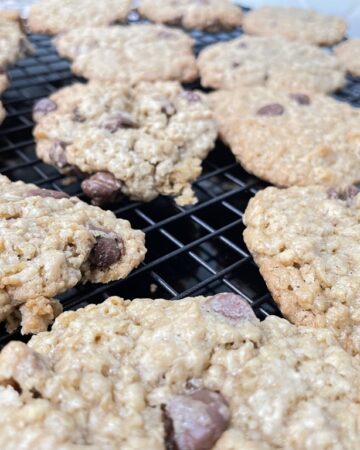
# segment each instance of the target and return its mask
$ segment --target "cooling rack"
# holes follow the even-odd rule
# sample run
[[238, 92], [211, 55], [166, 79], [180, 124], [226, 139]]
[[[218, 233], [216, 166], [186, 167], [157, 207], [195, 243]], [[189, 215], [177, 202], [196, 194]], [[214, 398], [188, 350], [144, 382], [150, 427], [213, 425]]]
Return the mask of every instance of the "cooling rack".
[[[242, 239], [243, 226], [242, 217], [248, 201], [259, 189], [263, 189], [266, 184], [243, 170], [236, 162], [229, 149], [218, 142], [203, 164], [203, 173], [193, 186], [200, 201], [194, 206], [180, 207], [171, 198], [160, 197], [149, 203], [130, 202], [125, 200], [115, 205], [112, 209], [116, 215], [129, 220], [134, 228], [142, 229], [146, 234], [147, 255], [145, 260], [127, 279], [103, 285], [80, 285], [59, 296], [65, 310], [78, 308], [91, 303], [97, 303], [114, 294], [127, 298], [143, 297], [177, 299], [192, 295], [207, 295], [228, 291], [240, 294], [246, 298], [260, 319], [270, 314], [280, 315]], [[68, 61], [60, 58], [53, 47], [49, 37], [30, 33], [29, 38], [36, 49], [35, 53], [21, 61], [8, 72], [12, 82], [2, 98], [8, 114], [0, 129], [0, 172], [11, 179], [34, 183], [42, 187], [64, 191], [70, 195], [75, 195], [86, 201], [80, 189], [80, 179], [66, 179], [55, 169], [37, 159], [32, 134], [33, 125], [32, 108], [36, 100], [80, 79], [71, 74]], [[196, 39], [195, 52], [213, 43], [233, 39], [241, 34], [241, 28], [231, 32], [211, 34], [197, 31], [189, 33]], [[360, 107], [360, 81], [349, 77], [347, 86], [335, 96]], [[0, 346], [12, 339], [28, 339], [17, 333], [9, 335], [0, 327]], [[129, 15], [129, 24], [140, 21], [135, 11]], [[200, 88], [195, 83], [188, 88]]]

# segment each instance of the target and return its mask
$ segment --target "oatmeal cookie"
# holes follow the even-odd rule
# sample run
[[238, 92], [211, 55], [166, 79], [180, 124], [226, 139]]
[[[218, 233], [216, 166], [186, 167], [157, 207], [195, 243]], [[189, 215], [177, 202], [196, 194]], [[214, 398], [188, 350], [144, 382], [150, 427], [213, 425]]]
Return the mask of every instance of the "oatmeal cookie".
[[359, 312], [360, 264], [360, 236], [359, 232], [360, 196], [357, 189], [353, 187], [338, 189], [315, 186], [293, 187], [283, 190], [271, 187], [260, 192], [250, 201], [244, 216], [244, 222], [247, 228], [244, 232], [244, 239], [260, 270], [274, 299], [278, 303], [283, 314], [292, 322], [298, 325], [329, 328], [334, 332], [345, 349], [356, 354], [360, 352], [360, 316]]
[[38, 156], [46, 162], [54, 165], [60, 170], [65, 171], [74, 166], [83, 172], [93, 175], [82, 184], [84, 192], [98, 204], [116, 200], [122, 193], [135, 200], [149, 201], [160, 195], [174, 195], [179, 204], [189, 204], [197, 202], [190, 184], [201, 174], [201, 163], [213, 146], [217, 135], [217, 129], [210, 110], [200, 93], [183, 90], [180, 84], [175, 82], [141, 83], [134, 88], [118, 83], [108, 84], [93, 81], [87, 84], [76, 84], [61, 90], [46, 99], [41, 100], [34, 106], [34, 119], [38, 122], [34, 131]]
[[171, 25], [178, 25], [190, 29], [204, 29], [210, 31], [219, 31], [222, 29], [230, 29], [241, 25], [243, 17], [243, 13], [239, 7], [233, 4], [228, 0], [140, 0], [138, 8], [140, 14], [157, 23], [163, 23]]
[[246, 170], [271, 183], [281, 186], [323, 184], [340, 186], [360, 182], [360, 109], [321, 94], [312, 94], [301, 91], [282, 92], [264, 87], [258, 87], [250, 89], [239, 89], [235, 91], [219, 91], [210, 95], [209, 100], [214, 110], [215, 117], [218, 121], [221, 136], [229, 145], [236, 157]]
[[15, 63], [18, 59], [26, 55], [32, 48], [29, 42], [27, 41], [26, 36], [22, 28], [22, 25], [20, 17], [18, 13], [14, 11], [0, 11], [0, 88], [5, 85], [4, 71], [8, 65]]
[[193, 39], [182, 31], [160, 25], [141, 24], [143, 25], [100, 27], [81, 27], [58, 36], [55, 40], [55, 46], [61, 55], [73, 60], [72, 67], [73, 72], [86, 78], [111, 81], [119, 81], [134, 84], [143, 81], [177, 80], [187, 82], [195, 80], [198, 76], [196, 61], [192, 51]]
[[204, 49], [200, 54], [198, 61], [198, 65], [203, 86], [221, 89], [233, 89], [239, 87], [245, 87], [264, 86], [276, 89], [280, 91], [284, 90], [307, 91], [325, 93], [334, 91], [344, 86], [346, 82], [345, 73], [337, 59], [332, 55], [315, 46], [299, 42], [289, 41], [283, 38], [275, 37], [265, 37], [243, 36], [229, 42], [215, 44]]
[[81, 282], [103, 283], [123, 278], [144, 259], [145, 252], [143, 232], [132, 229], [128, 221], [116, 218], [113, 213], [87, 204], [74, 197], [69, 198], [64, 192], [41, 189], [34, 185], [17, 182], [13, 183], [4, 176], [0, 176], [0, 320], [6, 322], [8, 331], [12, 331], [20, 324], [23, 333], [35, 333], [46, 329], [48, 325], [61, 310], [61, 305], [54, 297]]
[[241, 297], [227, 293], [209, 297], [198, 297], [175, 301], [140, 299], [129, 301], [114, 297], [99, 305], [65, 313], [57, 318], [51, 332], [34, 336], [28, 345], [18, 342], [9, 343], [0, 353], [0, 449], [77, 450], [85, 448], [111, 450], [163, 450], [168, 449], [191, 450], [315, 450], [354, 450], [358, 446], [360, 406], [360, 361], [346, 353], [328, 330], [293, 326], [285, 320], [271, 315], [263, 323], [257, 320], [249, 306]]
[[354, 38], [346, 41], [338, 46], [334, 49], [334, 53], [337, 58], [340, 62], [343, 67], [350, 73], [355, 76], [360, 77], [360, 38]]
[[280, 36], [290, 40], [294, 40], [312, 44], [330, 46], [335, 44], [343, 39], [347, 30], [347, 26], [346, 21], [339, 17], [324, 15], [312, 10], [301, 8], [273, 6], [264, 6], [247, 13], [244, 19], [243, 28], [246, 33], [261, 36], [271, 37]]
[[99, 1], [89, 0], [39, 0], [31, 6], [29, 13], [28, 22], [29, 28], [36, 33], [41, 33], [56, 34], [74, 29], [83, 26], [102, 26], [109, 25], [116, 21], [125, 21], [131, 8], [131, 0], [103, 0]]

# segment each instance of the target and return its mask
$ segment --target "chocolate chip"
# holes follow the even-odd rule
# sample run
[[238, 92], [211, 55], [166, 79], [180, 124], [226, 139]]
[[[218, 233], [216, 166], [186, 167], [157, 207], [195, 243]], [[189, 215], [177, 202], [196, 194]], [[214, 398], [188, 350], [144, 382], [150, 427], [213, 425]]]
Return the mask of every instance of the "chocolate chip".
[[89, 256], [89, 260], [92, 267], [103, 269], [106, 268], [120, 260], [124, 252], [124, 245], [122, 239], [119, 237], [114, 237], [109, 235], [109, 237], [105, 236], [100, 236], [96, 237], [96, 242], [91, 251]]
[[54, 190], [44, 189], [39, 188], [37, 189], [35, 188], [28, 191], [28, 196], [39, 196], [43, 198], [54, 198], [56, 199], [69, 198], [69, 195], [64, 192]]
[[167, 20], [166, 23], [166, 24], [174, 26], [178, 26], [182, 25], [183, 17], [183, 15], [179, 15], [171, 19]]
[[245, 299], [238, 295], [230, 293], [222, 293], [214, 296], [210, 298], [205, 302], [204, 306], [206, 310], [209, 310], [230, 319], [237, 321], [253, 321], [256, 317], [252, 309]]
[[292, 93], [294, 94], [290, 94], [290, 98], [296, 101], [297, 101], [298, 104], [303, 105], [309, 105], [311, 102], [310, 98], [308, 95], [299, 93]]
[[232, 64], [232, 68], [236, 68], [242, 65], [242, 63], [238, 62], [233, 62]]
[[61, 141], [55, 141], [50, 149], [49, 154], [49, 158], [52, 163], [53, 164], [60, 169], [62, 169], [69, 165], [66, 156], [66, 148], [67, 144], [65, 142]]
[[104, 122], [102, 125], [103, 129], [104, 128], [112, 133], [113, 133], [119, 129], [124, 128], [138, 128], [138, 124], [131, 118], [130, 114], [129, 114], [125, 112], [119, 112], [109, 116]]
[[87, 179], [82, 182], [81, 186], [84, 192], [88, 197], [92, 199], [93, 203], [99, 205], [106, 203], [111, 203], [117, 201], [123, 197], [121, 191], [122, 185], [121, 181], [115, 178], [111, 173], [107, 172], [98, 172], [93, 175]]
[[52, 100], [48, 98], [43, 98], [36, 102], [33, 109], [34, 118], [43, 116], [48, 114], [48, 113], [53, 111], [57, 109], [57, 104]]
[[284, 113], [284, 109], [282, 105], [275, 103], [273, 104], [269, 104], [259, 109], [256, 114], [258, 115], [265, 116], [276, 116], [281, 115]]
[[167, 415], [166, 411], [166, 407], [163, 403], [160, 408], [161, 408], [163, 425], [164, 426], [165, 444], [165, 450], [178, 450], [178, 448], [175, 440], [173, 422], [171, 418]]
[[329, 199], [335, 199], [345, 201], [350, 205], [353, 200], [360, 191], [356, 186], [352, 185], [344, 189], [341, 189], [329, 188], [327, 192], [327, 195]]
[[230, 420], [230, 413], [228, 405], [226, 401], [220, 393], [206, 389], [202, 389], [189, 395], [179, 395], [175, 396], [169, 401], [164, 410], [165, 421], [164, 421], [166, 445], [166, 449], [189, 450], [210, 450], [226, 429]]
[[168, 31], [161, 31], [158, 33], [158, 37], [165, 39], [173, 39], [178, 37], [173, 32], [169, 31]]
[[201, 99], [200, 95], [193, 91], [183, 91], [181, 95], [183, 98], [187, 99], [190, 103], [193, 102], [197, 102], [201, 100]]

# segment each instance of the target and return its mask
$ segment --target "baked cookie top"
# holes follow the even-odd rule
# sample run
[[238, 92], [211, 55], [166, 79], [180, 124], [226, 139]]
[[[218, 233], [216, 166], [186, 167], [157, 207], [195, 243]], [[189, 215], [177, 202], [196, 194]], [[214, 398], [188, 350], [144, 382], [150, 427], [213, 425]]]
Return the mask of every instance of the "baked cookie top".
[[0, 90], [4, 90], [2, 88], [6, 80], [1, 80], [4, 71], [9, 64], [13, 64], [16, 60], [24, 56], [32, 48], [27, 40], [22, 28], [21, 20], [18, 12], [14, 11], [0, 11]]
[[62, 308], [54, 297], [81, 282], [107, 282], [124, 277], [143, 260], [145, 254], [144, 235], [141, 231], [133, 230], [128, 221], [116, 218], [113, 213], [87, 204], [74, 197], [69, 198], [63, 192], [41, 189], [34, 185], [17, 182], [13, 183], [4, 176], [0, 176], [0, 272], [1, 276], [0, 295], [0, 321], [6, 321], [9, 332], [13, 330], [21, 323], [22, 333], [38, 332], [46, 329], [48, 324]]
[[209, 95], [209, 102], [213, 107], [215, 117], [218, 121], [221, 136], [229, 145], [236, 157], [246, 170], [267, 181], [280, 186], [321, 184], [326, 185], [347, 185], [360, 181], [360, 136], [358, 132], [360, 128], [360, 110], [348, 104], [320, 94], [306, 94], [302, 91], [281, 92], [261, 87], [256, 87], [251, 89], [239, 89], [235, 91], [220, 91]]
[[193, 39], [182, 31], [160, 25], [141, 24], [143, 25], [100, 27], [81, 27], [58, 36], [54, 41], [57, 49], [61, 55], [73, 60], [72, 71], [76, 74], [92, 79], [127, 82], [134, 84], [143, 81], [177, 80], [187, 82], [195, 80], [198, 75], [195, 57], [192, 52]]
[[246, 33], [255, 35], [271, 37], [280, 36], [289, 39], [317, 45], [325, 45], [329, 46], [335, 44], [343, 39], [347, 30], [347, 26], [346, 21], [339, 17], [326, 15], [321, 14], [313, 10], [291, 7], [269, 6], [263, 6], [246, 14], [243, 21], [243, 28]]
[[243, 13], [239, 7], [233, 4], [228, 0], [146, 0], [140, 0], [138, 10], [140, 14], [157, 23], [164, 23], [174, 25], [178, 25], [190, 29], [205, 29], [211, 31], [218, 31], [222, 29], [230, 29], [241, 25], [243, 17]]
[[87, 84], [76, 84], [58, 91], [49, 98], [40, 100], [34, 107], [34, 118], [38, 123], [34, 130], [38, 156], [46, 162], [55, 165], [61, 170], [66, 170], [71, 166], [75, 166], [85, 173], [96, 174], [83, 183], [84, 192], [98, 204], [114, 200], [123, 193], [131, 199], [149, 201], [160, 195], [174, 195], [179, 204], [188, 204], [197, 202], [190, 184], [201, 174], [201, 162], [213, 147], [217, 134], [217, 128], [210, 109], [201, 94], [194, 91], [185, 91], [178, 82], [141, 83], [133, 88], [120, 83], [107, 84], [94, 81]]
[[359, 323], [360, 251], [359, 219], [360, 215], [360, 196], [356, 187], [339, 190], [317, 186], [282, 189], [268, 188], [260, 192], [250, 201], [244, 216], [244, 222], [247, 228], [244, 232], [244, 239], [260, 270], [274, 299], [278, 303], [283, 314], [295, 324], [329, 328], [335, 333], [344, 348], [354, 353], [360, 353]]
[[233, 89], [239, 87], [265, 86], [280, 90], [291, 90], [319, 92], [330, 92], [340, 88], [345, 85], [345, 73], [334, 56], [315, 46], [299, 42], [289, 41], [283, 38], [243, 36], [229, 42], [216, 44], [203, 49], [198, 59], [198, 65], [201, 77], [202, 86], [225, 89]]
[[360, 76], [360, 38], [353, 38], [355, 39], [350, 39], [339, 45], [334, 49], [334, 53], [337, 58], [342, 66], [354, 76]]
[[131, 8], [131, 0], [103, 0], [99, 1], [87, 0], [39, 0], [32, 5], [29, 11], [28, 24], [32, 31], [41, 33], [56, 34], [74, 29], [83, 26], [100, 26], [109, 25], [116, 21], [125, 21]]
[[354, 449], [358, 445], [360, 405], [359, 361], [341, 348], [329, 331], [294, 326], [274, 315], [259, 323], [243, 298], [232, 294], [219, 294], [213, 297], [198, 297], [175, 301], [140, 299], [129, 301], [114, 297], [97, 306], [92, 305], [80, 310], [65, 313], [58, 317], [51, 331], [34, 336], [28, 345], [13, 341], [2, 350], [0, 358], [0, 445], [3, 450], [21, 449], [72, 450], [86, 448], [103, 449], [190, 450], [273, 450], [277, 449], [318, 450]]

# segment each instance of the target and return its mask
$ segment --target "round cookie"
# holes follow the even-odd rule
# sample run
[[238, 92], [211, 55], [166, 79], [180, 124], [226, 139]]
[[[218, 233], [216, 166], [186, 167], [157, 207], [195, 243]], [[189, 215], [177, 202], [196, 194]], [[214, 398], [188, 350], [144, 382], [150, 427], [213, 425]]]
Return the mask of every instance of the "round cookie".
[[24, 56], [27, 52], [31, 50], [31, 46], [27, 40], [22, 28], [21, 20], [19, 14], [15, 11], [0, 11], [0, 89], [6, 80], [1, 80], [3, 77], [3, 72], [9, 64], [16, 62], [16, 60]]
[[247, 227], [244, 233], [244, 239], [259, 268], [273, 297], [286, 317], [295, 324], [329, 328], [334, 332], [344, 348], [354, 353], [360, 353], [360, 343], [359, 328], [360, 248], [359, 219], [360, 215], [360, 195], [355, 187], [338, 189], [314, 186], [283, 189], [268, 188], [256, 194], [255, 198], [250, 201], [244, 216], [244, 223]]
[[0, 294], [0, 321], [5, 321], [9, 332], [20, 326], [23, 334], [40, 332], [47, 329], [48, 325], [61, 310], [61, 305], [54, 297], [81, 282], [103, 283], [124, 278], [143, 260], [146, 250], [144, 244], [144, 235], [141, 231], [133, 230], [128, 221], [116, 218], [113, 213], [87, 204], [74, 197], [69, 198], [64, 192], [41, 189], [34, 185], [21, 182], [12, 183], [6, 176], [0, 176], [0, 273], [1, 277]]
[[209, 95], [209, 101], [213, 108], [215, 117], [219, 123], [220, 135], [246, 170], [271, 183], [281, 186], [320, 184], [325, 185], [344, 185], [360, 182], [360, 136], [358, 132], [360, 128], [360, 110], [348, 104], [320, 94], [305, 94], [300, 91], [280, 92], [262, 87], [231, 91], [220, 91]]
[[353, 75], [359, 77], [360, 77], [360, 38], [355, 38], [346, 41], [338, 46], [334, 49], [334, 53], [337, 58], [344, 69], [345, 69]]
[[291, 325], [286, 320], [271, 316], [259, 323], [244, 299], [233, 294], [225, 293], [210, 297], [198, 297], [175, 301], [140, 299], [129, 301], [114, 296], [99, 305], [65, 313], [57, 318], [51, 331], [34, 336], [28, 345], [18, 342], [9, 343], [0, 353], [0, 445], [3, 450], [22, 448], [78, 450], [88, 447], [93, 449], [200, 450], [276, 450], [281, 449], [304, 450], [349, 450], [357, 448], [360, 427], [358, 419], [360, 415], [360, 362], [342, 349], [329, 331]]
[[34, 118], [38, 123], [33, 132], [37, 143], [37, 155], [46, 162], [54, 165], [64, 172], [72, 165], [88, 174], [95, 174], [82, 184], [85, 193], [97, 203], [113, 201], [122, 193], [134, 200], [150, 201], [160, 194], [176, 196], [176, 201], [180, 204], [191, 204], [197, 202], [190, 184], [200, 175], [202, 161], [213, 147], [217, 134], [217, 128], [210, 109], [199, 92], [182, 90], [181, 84], [174, 82], [142, 83], [133, 88], [120, 84], [108, 84], [93, 81], [87, 84], [77, 84], [63, 89], [36, 104], [34, 108]]
[[345, 73], [334, 56], [327, 53], [315, 46], [298, 42], [289, 41], [282, 38], [244, 36], [226, 43], [219, 43], [206, 48], [201, 52], [198, 61], [198, 65], [201, 77], [201, 82], [204, 87], [211, 87], [221, 89], [233, 89], [239, 87], [267, 86], [281, 91], [286, 90], [320, 92], [332, 92], [344, 86], [346, 82]]
[[86, 78], [111, 81], [119, 81], [134, 84], [143, 81], [177, 80], [187, 82], [195, 80], [198, 76], [196, 61], [192, 51], [193, 39], [182, 31], [160, 25], [144, 25], [101, 27], [84, 27], [73, 30], [58, 36], [55, 40], [55, 46], [61, 55], [73, 60], [72, 67], [73, 72]]
[[138, 10], [140, 14], [157, 23], [163, 23], [171, 25], [178, 25], [190, 29], [204, 29], [210, 31], [218, 31], [222, 29], [230, 29], [241, 25], [243, 17], [243, 13], [239, 7], [233, 4], [228, 0], [146, 0], [140, 0]]
[[342, 40], [346, 34], [347, 26], [346, 22], [340, 17], [323, 15], [313, 10], [291, 7], [269, 6], [264, 6], [249, 12], [244, 18], [243, 23], [244, 31], [249, 34], [261, 36], [272, 37], [280, 36], [290, 40], [295, 40], [311, 44], [331, 46]]
[[103, 0], [99, 1], [87, 0], [39, 0], [30, 7], [28, 19], [28, 25], [32, 32], [39, 33], [57, 34], [83, 26], [102, 26], [109, 25], [116, 21], [125, 21], [131, 8], [131, 0]]

